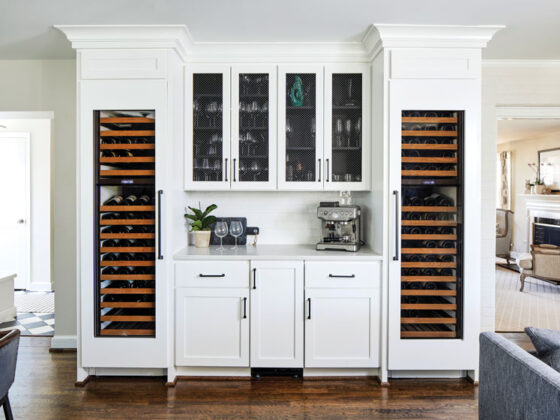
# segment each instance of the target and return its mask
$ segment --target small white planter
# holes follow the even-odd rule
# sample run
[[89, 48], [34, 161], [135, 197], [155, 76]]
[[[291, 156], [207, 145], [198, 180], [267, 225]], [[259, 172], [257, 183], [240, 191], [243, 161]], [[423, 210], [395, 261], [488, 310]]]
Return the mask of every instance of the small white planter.
[[194, 243], [195, 247], [200, 248], [208, 248], [209, 246], [210, 241], [211, 231], [207, 230], [209, 231], [194, 231], [193, 233], [194, 239]]

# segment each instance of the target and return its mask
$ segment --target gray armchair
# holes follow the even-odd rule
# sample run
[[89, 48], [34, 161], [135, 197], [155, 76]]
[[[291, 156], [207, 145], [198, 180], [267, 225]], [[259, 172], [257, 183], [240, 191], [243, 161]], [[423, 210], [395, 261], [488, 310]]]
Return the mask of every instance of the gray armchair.
[[20, 332], [19, 330], [12, 330], [5, 332], [0, 332], [0, 405], [3, 405], [3, 408], [6, 420], [13, 420], [13, 417], [8, 396], [8, 392], [14, 381], [16, 366]]
[[513, 228], [513, 213], [511, 210], [501, 209], [496, 209], [496, 256], [505, 258], [509, 265], [512, 232]]
[[531, 245], [531, 257], [526, 257], [522, 256], [517, 259], [517, 263], [520, 269], [520, 282], [521, 284], [520, 291], [523, 291], [526, 277], [531, 277], [560, 286], [560, 247], [552, 244], [542, 244], [540, 245]]

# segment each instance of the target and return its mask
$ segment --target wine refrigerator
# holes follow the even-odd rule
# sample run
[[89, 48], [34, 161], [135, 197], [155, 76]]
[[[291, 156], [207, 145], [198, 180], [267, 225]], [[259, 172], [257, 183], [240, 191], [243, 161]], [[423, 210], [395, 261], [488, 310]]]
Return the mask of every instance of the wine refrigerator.
[[155, 285], [156, 239], [160, 239], [156, 232], [156, 202], [155, 179], [155, 110], [135, 111], [94, 111], [94, 177], [96, 184], [94, 190], [94, 288], [95, 336], [128, 336], [155, 337]]
[[462, 339], [463, 249], [463, 116], [464, 111], [449, 111], [403, 110], [401, 117], [401, 198], [396, 191], [395, 199], [400, 201], [400, 214], [395, 215], [400, 221], [400, 242], [401, 246], [400, 339]]

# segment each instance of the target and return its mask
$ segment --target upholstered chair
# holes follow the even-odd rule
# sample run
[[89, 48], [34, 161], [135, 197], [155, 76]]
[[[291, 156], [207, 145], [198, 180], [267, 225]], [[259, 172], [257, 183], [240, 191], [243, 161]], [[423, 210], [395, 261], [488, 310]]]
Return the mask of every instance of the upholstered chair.
[[508, 264], [509, 264], [511, 241], [513, 226], [513, 212], [510, 210], [500, 209], [496, 209], [496, 256], [505, 258]]
[[553, 245], [543, 244], [541, 245], [531, 245], [531, 257], [521, 257], [517, 259], [517, 263], [520, 269], [520, 282], [521, 284], [520, 291], [523, 291], [526, 277], [531, 277], [555, 284], [560, 284], [560, 247]]
[[3, 405], [4, 412], [6, 420], [13, 420], [13, 417], [10, 404], [8, 397], [8, 392], [14, 381], [19, 343], [20, 331], [18, 330], [11, 330], [4, 332], [0, 332], [0, 405]]

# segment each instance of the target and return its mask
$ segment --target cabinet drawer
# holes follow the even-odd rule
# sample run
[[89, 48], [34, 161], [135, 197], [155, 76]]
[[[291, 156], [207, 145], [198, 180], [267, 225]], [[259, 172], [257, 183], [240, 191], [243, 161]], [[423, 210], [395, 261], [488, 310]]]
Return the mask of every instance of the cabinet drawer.
[[142, 50], [120, 49], [118, 50], [87, 50], [81, 52], [81, 79], [88, 79], [160, 79], [166, 77], [166, 61], [165, 52], [161, 50]]
[[305, 288], [380, 288], [380, 262], [344, 262], [305, 262]]
[[175, 287], [196, 287], [200, 288], [205, 287], [240, 287], [249, 288], [249, 263], [245, 261], [194, 261], [190, 262], [175, 263]]

